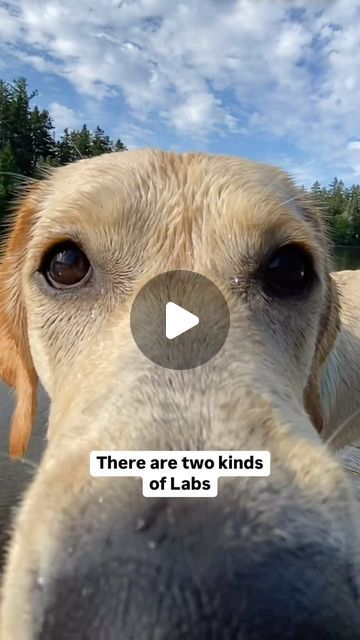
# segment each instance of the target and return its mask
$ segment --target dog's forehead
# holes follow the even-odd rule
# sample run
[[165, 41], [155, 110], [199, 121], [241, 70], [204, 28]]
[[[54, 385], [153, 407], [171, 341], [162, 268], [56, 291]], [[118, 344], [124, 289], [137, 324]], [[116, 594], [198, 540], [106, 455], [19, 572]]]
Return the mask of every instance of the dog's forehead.
[[52, 187], [70, 195], [80, 191], [96, 192], [100, 184], [107, 188], [121, 191], [130, 187], [145, 190], [158, 185], [162, 187], [168, 186], [191, 189], [191, 187], [223, 190], [224, 186], [238, 190], [262, 189], [282, 199], [296, 193], [293, 184], [286, 173], [270, 165], [230, 156], [219, 156], [200, 153], [187, 153], [181, 154], [147, 149], [145, 150], [108, 154], [85, 160], [56, 169], [50, 177]]
[[245, 252], [267, 245], [270, 237], [278, 235], [281, 243], [292, 241], [295, 236], [309, 246], [316, 246], [316, 216], [307, 214], [302, 202], [303, 197], [286, 173], [271, 166], [234, 157], [193, 153], [179, 154], [154, 150], [142, 150], [109, 154], [56, 169], [45, 181], [46, 185], [41, 191], [41, 198], [34, 237], [39, 239], [46, 235], [49, 241], [63, 235], [88, 240], [102, 247], [117, 240], [127, 250], [130, 242], [134, 253], [145, 251], [148, 255], [160, 252], [165, 255], [177, 253], [181, 263], [185, 256], [194, 256], [198, 252], [211, 254], [224, 251], [225, 243], [232, 242], [234, 254], [245, 248]]
[[[100, 209], [111, 205], [112, 201], [121, 198], [129, 209], [141, 200], [146, 204], [151, 198], [152, 204], [162, 204], [164, 197], [171, 195], [173, 202], [182, 201], [186, 206], [199, 204], [199, 196], [203, 197], [205, 205], [226, 198], [230, 200], [240, 196], [273, 198], [283, 204], [295, 202], [291, 208], [295, 215], [301, 217], [301, 207], [296, 206], [300, 194], [286, 173], [272, 166], [235, 157], [210, 155], [199, 153], [191, 153], [179, 154], [154, 150], [141, 150], [132, 152], [108, 154], [61, 168], [54, 171], [49, 179], [48, 200], [49, 204], [54, 205], [64, 202], [85, 206], [91, 202], [98, 205]], [[55, 214], [58, 207], [51, 206]]]

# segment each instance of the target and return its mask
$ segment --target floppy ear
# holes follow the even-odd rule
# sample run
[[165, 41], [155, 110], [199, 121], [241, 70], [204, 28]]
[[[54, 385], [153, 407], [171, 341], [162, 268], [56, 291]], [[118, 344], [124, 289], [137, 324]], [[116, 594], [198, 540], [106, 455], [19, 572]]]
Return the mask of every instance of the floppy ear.
[[15, 217], [15, 222], [4, 247], [2, 259], [0, 263], [0, 377], [9, 385], [16, 389], [16, 404], [11, 427], [9, 448], [11, 457], [20, 457], [26, 451], [35, 419], [37, 406], [37, 375], [33, 365], [28, 341], [26, 317], [22, 293], [21, 272], [29, 237], [34, 220], [35, 204], [30, 194], [21, 204]]
[[320, 317], [314, 356], [311, 370], [304, 393], [304, 402], [305, 408], [318, 432], [321, 433], [324, 427], [324, 413], [322, 405], [321, 388], [320, 389], [321, 371], [323, 366], [334, 345], [335, 341], [340, 329], [340, 307], [339, 296], [335, 282], [328, 273], [327, 280], [327, 293], [324, 307]]

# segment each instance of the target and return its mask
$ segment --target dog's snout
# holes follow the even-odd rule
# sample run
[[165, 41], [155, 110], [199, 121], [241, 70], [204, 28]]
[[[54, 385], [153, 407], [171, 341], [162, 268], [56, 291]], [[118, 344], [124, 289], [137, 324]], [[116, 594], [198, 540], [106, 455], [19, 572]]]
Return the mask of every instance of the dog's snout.
[[[278, 514], [276, 526], [267, 529], [263, 521], [239, 507], [235, 520], [230, 505], [223, 501], [219, 507], [219, 500], [160, 500], [145, 504], [128, 518], [109, 518], [106, 532], [72, 540], [69, 552], [58, 564], [59, 570], [46, 589], [47, 594], [39, 640], [63, 640], [74, 637], [90, 640], [181, 640], [305, 640], [352, 640], [357, 637], [360, 621], [356, 592], [346, 560], [318, 531], [303, 533], [302, 520], [311, 514], [288, 506], [284, 515]], [[326, 525], [318, 518], [317, 527]]]

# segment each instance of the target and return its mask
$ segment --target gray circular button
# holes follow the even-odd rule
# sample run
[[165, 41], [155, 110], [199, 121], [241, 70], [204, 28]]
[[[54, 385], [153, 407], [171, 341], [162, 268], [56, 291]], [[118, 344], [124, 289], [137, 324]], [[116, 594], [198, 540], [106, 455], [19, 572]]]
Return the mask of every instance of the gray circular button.
[[176, 270], [163, 273], [153, 278], [142, 287], [133, 303], [130, 318], [132, 334], [137, 345], [144, 355], [153, 362], [167, 368], [181, 370], [194, 368], [206, 363], [221, 349], [227, 337], [230, 323], [230, 316], [228, 306], [222, 293], [209, 279], [197, 273], [183, 270]]

